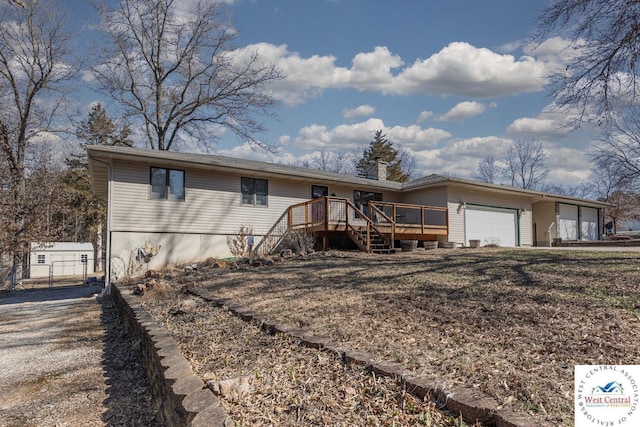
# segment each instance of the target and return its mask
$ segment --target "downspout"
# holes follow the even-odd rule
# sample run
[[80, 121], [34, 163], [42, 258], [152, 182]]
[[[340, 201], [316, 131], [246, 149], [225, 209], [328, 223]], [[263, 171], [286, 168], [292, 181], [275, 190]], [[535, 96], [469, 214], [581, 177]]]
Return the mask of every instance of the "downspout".
[[106, 234], [105, 266], [105, 293], [110, 294], [111, 292], [111, 247], [112, 241], [111, 222], [112, 224], [111, 215], [112, 211], [111, 207], [112, 201], [112, 196], [113, 168], [111, 162], [108, 165], [108, 193], [107, 197]]

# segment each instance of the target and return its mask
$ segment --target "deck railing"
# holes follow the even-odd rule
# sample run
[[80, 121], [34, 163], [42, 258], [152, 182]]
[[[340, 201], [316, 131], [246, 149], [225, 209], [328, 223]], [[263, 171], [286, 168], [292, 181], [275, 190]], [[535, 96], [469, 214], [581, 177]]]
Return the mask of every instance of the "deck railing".
[[445, 207], [440, 207], [386, 202], [374, 201], [368, 203], [374, 213], [371, 218], [375, 220], [382, 219], [382, 223], [393, 223], [394, 230], [401, 228], [405, 230], [415, 230], [416, 233], [425, 234], [432, 230], [447, 230], [448, 224], [448, 209]]
[[279, 246], [289, 230], [303, 229], [313, 231], [347, 231], [357, 243], [364, 250], [371, 250], [371, 235], [375, 235], [393, 248], [394, 239], [409, 235], [426, 234], [446, 234], [448, 227], [448, 208], [440, 207], [384, 202], [369, 202], [367, 215], [356, 207], [352, 202], [347, 199], [332, 197], [323, 197], [296, 204], [289, 207], [282, 215], [261, 241], [254, 249], [255, 253], [270, 253]]
[[315, 198], [289, 207], [289, 227], [293, 229], [300, 228], [314, 228], [326, 231], [349, 225], [360, 225], [364, 226], [370, 221], [374, 227], [382, 229], [386, 232], [390, 229], [392, 236], [398, 229], [409, 230], [416, 233], [427, 234], [433, 230], [447, 230], [448, 224], [448, 209], [444, 207], [439, 207], [386, 202], [369, 202], [368, 216], [357, 208], [347, 199], [332, 197]]
[[290, 206], [289, 211], [289, 225], [292, 229], [301, 228], [315, 228], [322, 227], [327, 230], [332, 226], [345, 225], [354, 220], [367, 218], [362, 212], [348, 214], [347, 206], [348, 200], [334, 197], [323, 197], [314, 199]]
[[360, 210], [347, 199], [332, 197], [324, 197], [293, 205], [289, 209], [289, 227], [296, 230], [301, 228], [320, 231], [347, 231], [353, 234], [360, 234], [366, 250], [370, 248], [372, 234], [377, 235], [388, 244], [392, 245], [393, 241], [384, 233], [377, 228], [375, 222]]

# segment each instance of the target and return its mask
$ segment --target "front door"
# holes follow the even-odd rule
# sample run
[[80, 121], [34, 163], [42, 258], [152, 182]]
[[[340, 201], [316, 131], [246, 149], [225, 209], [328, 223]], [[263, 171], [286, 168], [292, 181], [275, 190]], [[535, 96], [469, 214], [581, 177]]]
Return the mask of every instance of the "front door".
[[[325, 211], [325, 207], [324, 205], [325, 199], [313, 202], [311, 212], [313, 225], [324, 221]], [[323, 198], [328, 196], [328, 186], [312, 185], [311, 190], [311, 199], [318, 199]]]

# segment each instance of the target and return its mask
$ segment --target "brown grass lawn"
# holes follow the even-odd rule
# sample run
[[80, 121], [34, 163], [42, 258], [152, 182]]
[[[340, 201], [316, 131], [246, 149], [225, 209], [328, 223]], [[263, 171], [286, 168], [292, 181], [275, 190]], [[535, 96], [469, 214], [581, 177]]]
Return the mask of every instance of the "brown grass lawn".
[[450, 385], [461, 384], [481, 390], [508, 408], [530, 412], [556, 424], [570, 425], [573, 421], [573, 366], [577, 364], [640, 364], [640, 253], [481, 249], [421, 251], [385, 256], [345, 252], [318, 253], [306, 259], [247, 270], [211, 270], [204, 287], [213, 297], [228, 298], [262, 313], [307, 329], [317, 335], [326, 336], [350, 348], [375, 353], [387, 361], [400, 362], [416, 374], [433, 376]]

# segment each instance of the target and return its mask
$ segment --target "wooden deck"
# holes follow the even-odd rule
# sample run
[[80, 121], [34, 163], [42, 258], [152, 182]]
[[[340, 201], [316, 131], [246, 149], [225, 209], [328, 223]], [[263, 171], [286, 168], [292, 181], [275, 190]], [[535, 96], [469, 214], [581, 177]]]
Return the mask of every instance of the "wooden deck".
[[324, 197], [293, 205], [288, 209], [288, 229], [303, 229], [307, 231], [314, 232], [325, 238], [332, 234], [345, 233], [355, 241], [362, 250], [373, 251], [373, 245], [381, 245], [380, 240], [384, 241], [387, 247], [393, 248], [395, 240], [435, 240], [439, 236], [446, 236], [448, 232], [448, 208], [398, 203], [380, 202], [370, 202], [364, 212], [360, 210], [349, 200], [335, 197]]

